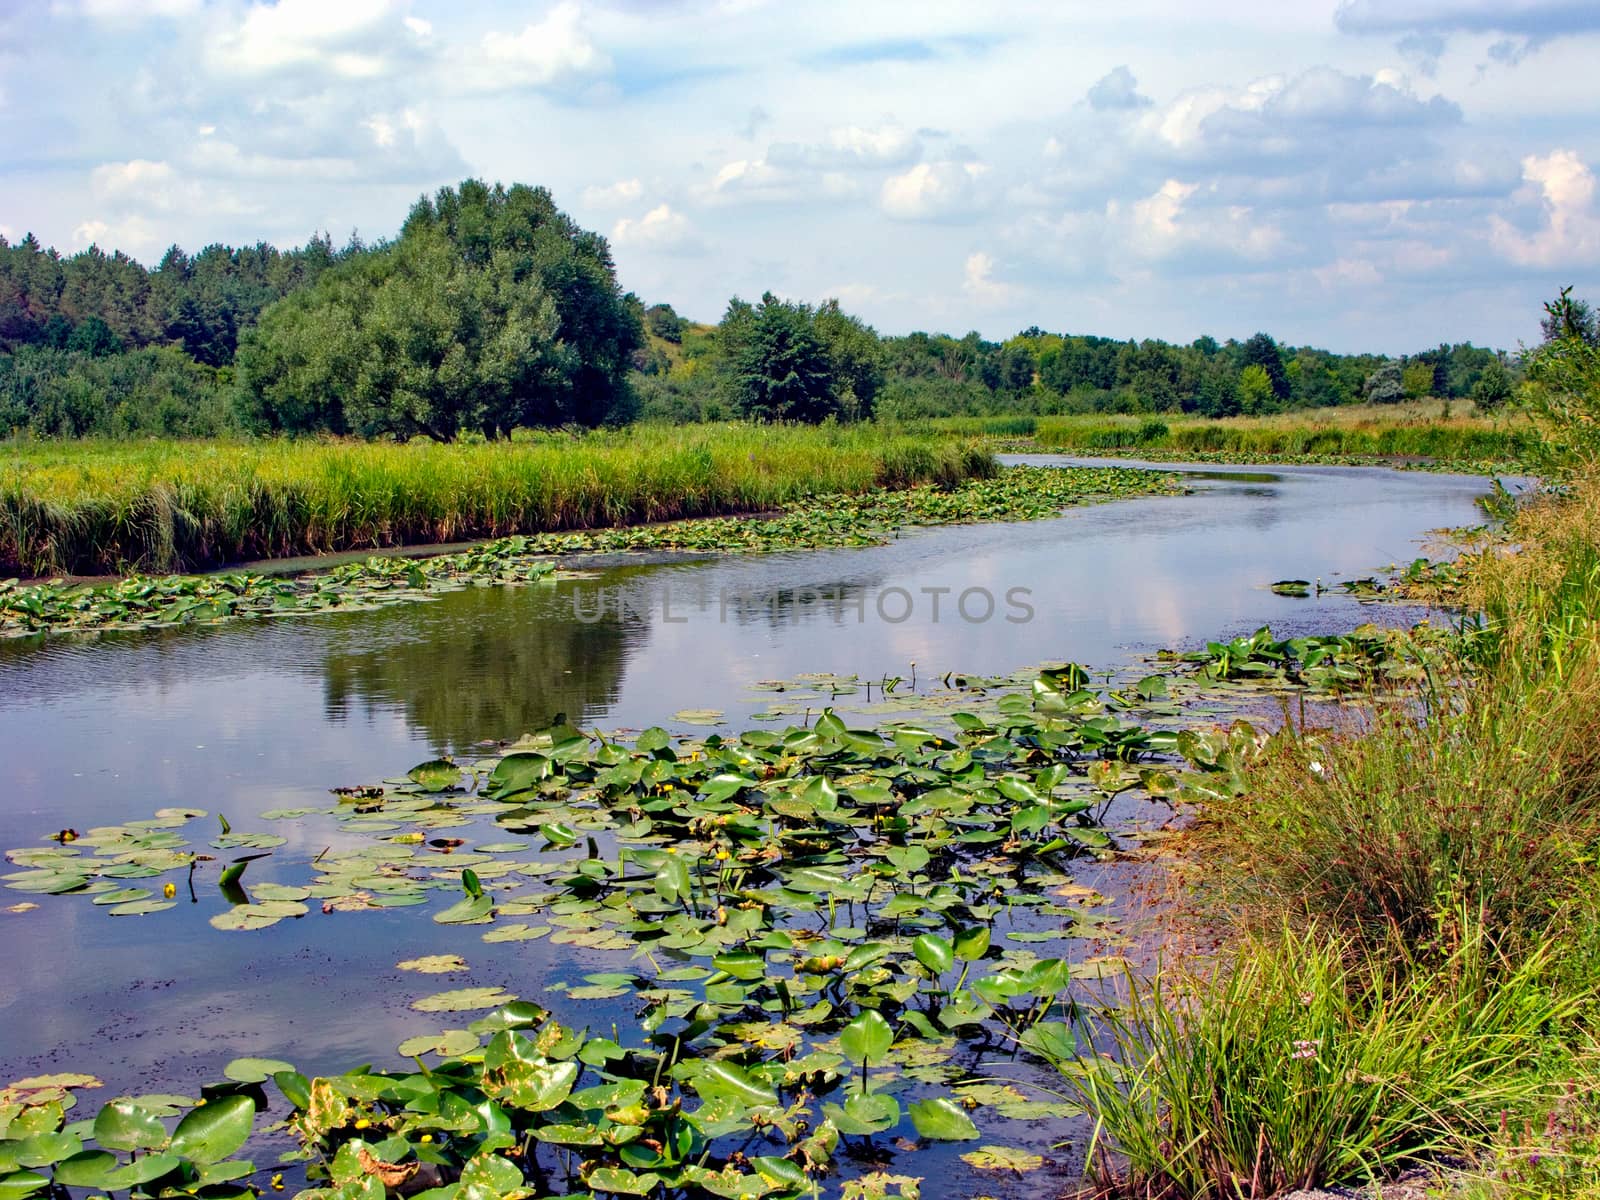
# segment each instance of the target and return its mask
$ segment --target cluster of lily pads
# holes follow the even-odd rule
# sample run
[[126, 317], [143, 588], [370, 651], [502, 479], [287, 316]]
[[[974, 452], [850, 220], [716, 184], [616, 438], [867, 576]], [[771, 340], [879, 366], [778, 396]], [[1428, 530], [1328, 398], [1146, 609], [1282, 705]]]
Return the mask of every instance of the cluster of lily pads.
[[1205, 650], [1187, 653], [1162, 652], [1162, 660], [1195, 664], [1199, 678], [1212, 683], [1251, 686], [1289, 686], [1327, 695], [1344, 695], [1390, 689], [1425, 678], [1441, 647], [1457, 638], [1453, 631], [1423, 623], [1403, 631], [1363, 625], [1346, 634], [1275, 639], [1269, 626], [1226, 642], [1208, 642]]
[[905, 528], [986, 521], [1042, 519], [1077, 504], [1171, 491], [1175, 485], [1169, 474], [1121, 468], [1017, 468], [946, 489], [930, 486], [808, 498], [777, 513], [502, 538], [465, 552], [415, 559], [378, 557], [328, 570], [288, 577], [241, 573], [200, 576], [133, 577], [111, 584], [74, 585], [58, 581], [25, 584], [15, 579], [0, 581], [0, 637], [52, 632], [130, 629], [244, 618], [365, 609], [423, 599], [462, 587], [527, 583], [552, 577], [551, 556], [618, 551], [767, 551], [878, 544]]
[[42, 632], [129, 630], [156, 626], [219, 622], [230, 619], [300, 615], [329, 611], [358, 611], [418, 600], [470, 586], [508, 586], [552, 579], [554, 565], [531, 557], [524, 538], [508, 538], [463, 552], [417, 559], [375, 557], [315, 573], [281, 577], [247, 572], [197, 576], [137, 576], [104, 585], [20, 584], [16, 579], [0, 581], [0, 636], [21, 636]]
[[[1080, 667], [1046, 671], [943, 732], [907, 723], [858, 730], [830, 711], [811, 726], [684, 739], [653, 728], [627, 744], [560, 726], [482, 761], [421, 763], [401, 781], [340, 788], [336, 810], [369, 844], [317, 857], [309, 883], [260, 885], [212, 924], [243, 931], [306, 915], [424, 903], [432, 893], [459, 889], [457, 900], [431, 913], [438, 924], [481, 927], [486, 943], [546, 938], [595, 952], [628, 952], [633, 968], [594, 972], [565, 989], [570, 1000], [631, 1000], [639, 1044], [567, 1029], [501, 987], [464, 986], [416, 1000], [414, 1009], [431, 1014], [494, 1010], [479, 1022], [407, 1039], [416, 1070], [305, 1080], [285, 1067], [273, 1076], [293, 1107], [288, 1127], [304, 1147], [314, 1194], [375, 1199], [387, 1189], [423, 1187], [441, 1196], [589, 1193], [790, 1196], [811, 1188], [842, 1141], [909, 1127], [919, 1139], [983, 1140], [970, 1113], [985, 1109], [1001, 1119], [1061, 1116], [1065, 1108], [974, 1076], [969, 1061], [998, 1046], [1058, 1056], [1073, 1047], [1069, 1027], [1045, 1020], [1074, 980], [1120, 970], [1118, 931], [1094, 911], [1101, 898], [1072, 878], [1072, 860], [1115, 849], [1101, 818], [1116, 796], [1136, 792], [1177, 802], [1231, 788], [1258, 740], [1252, 729], [1171, 732], [1124, 720], [1125, 710], [1169, 711], [1160, 676], [1101, 694]], [[161, 902], [118, 895], [128, 881], [196, 867], [175, 829], [203, 814], [185, 809], [10, 854], [25, 869], [5, 881], [24, 890], [118, 897], [106, 909]], [[146, 1195], [223, 1194], [178, 1163], [134, 1186]], [[224, 831], [210, 849], [247, 851], [226, 868], [236, 889], [251, 858], [276, 848], [273, 835]], [[1016, 1171], [1042, 1161], [1014, 1147], [982, 1145], [967, 1157], [974, 1169]], [[51, 1185], [37, 1153], [0, 1190], [19, 1197]], [[472, 845], [451, 833], [487, 815], [505, 838]], [[436, 955], [399, 964], [419, 973], [466, 971], [464, 958]]]

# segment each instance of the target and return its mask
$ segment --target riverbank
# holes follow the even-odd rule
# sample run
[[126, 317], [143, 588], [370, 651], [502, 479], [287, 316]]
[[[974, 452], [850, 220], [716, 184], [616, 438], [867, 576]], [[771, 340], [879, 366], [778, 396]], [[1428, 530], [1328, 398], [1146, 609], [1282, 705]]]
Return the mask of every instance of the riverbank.
[[36, 577], [200, 570], [243, 561], [541, 533], [631, 526], [679, 519], [773, 511], [806, 498], [989, 478], [997, 468], [988, 450], [961, 439], [931, 439], [866, 427], [820, 428], [711, 425], [686, 428], [651, 427], [494, 444], [311, 442], [8, 443], [0, 447], [0, 573]]
[[[379, 557], [289, 576], [241, 572], [217, 575], [132, 576], [106, 583], [0, 581], [0, 638], [48, 632], [86, 632], [359, 609], [421, 600], [468, 586], [514, 585], [552, 578], [552, 558], [614, 552], [765, 552], [876, 544], [909, 528], [1048, 518], [1078, 505], [1173, 491], [1177, 486], [1172, 476], [1160, 471], [1098, 467], [996, 467], [997, 474], [965, 479], [947, 487], [922, 484], [857, 493], [804, 497], [758, 517], [724, 517], [508, 537], [456, 553], [420, 558]], [[993, 460], [978, 459], [986, 473]]]
[[1000, 440], [1008, 449], [1105, 454], [1174, 455], [1189, 461], [1315, 463], [1345, 465], [1426, 465], [1435, 469], [1473, 473], [1504, 472], [1526, 462], [1538, 439], [1525, 417], [1452, 411], [1444, 404], [1428, 403], [1388, 407], [1362, 406], [1297, 411], [1260, 417], [1200, 418], [1181, 414], [952, 418], [930, 423], [951, 436], [981, 436]]
[[1499, 548], [1470, 558], [1456, 600], [1484, 619], [1407, 694], [1342, 723], [1291, 722], [1250, 765], [1245, 789], [1208, 796], [1186, 844], [1192, 902], [1224, 945], [1205, 965], [1173, 963], [1093, 1023], [1119, 1058], [1062, 1061], [1069, 1087], [1098, 1112], [1108, 1153], [1097, 1167], [1098, 1184], [1110, 1194], [1209, 1197], [1381, 1180], [1407, 1165], [1444, 1155], [1466, 1162], [1465, 1184], [1477, 1196], [1589, 1197], [1600, 1192], [1595, 1020], [1599, 961], [1600, 760], [1595, 727], [1600, 698], [1600, 485], [1588, 479], [1517, 514]]

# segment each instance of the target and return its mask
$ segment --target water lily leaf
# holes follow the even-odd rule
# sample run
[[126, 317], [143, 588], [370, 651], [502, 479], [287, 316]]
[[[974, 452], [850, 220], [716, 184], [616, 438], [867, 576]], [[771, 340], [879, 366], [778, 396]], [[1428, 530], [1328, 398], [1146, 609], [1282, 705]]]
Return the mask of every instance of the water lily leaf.
[[461, 768], [450, 760], [441, 758], [419, 764], [408, 771], [406, 777], [425, 792], [438, 792], [450, 789], [458, 783], [462, 774]]
[[50, 1182], [48, 1178], [34, 1171], [24, 1170], [0, 1177], [0, 1200], [18, 1200], [22, 1197], [28, 1196], [48, 1186]]
[[499, 1007], [512, 1001], [516, 998], [501, 987], [473, 987], [442, 992], [414, 1001], [411, 1006], [414, 1010], [424, 1012], [456, 1012]]
[[151, 1182], [168, 1174], [182, 1166], [184, 1160], [173, 1154], [162, 1153], [143, 1156], [107, 1176], [102, 1185], [107, 1191], [130, 1190]]
[[433, 922], [441, 924], [462, 924], [483, 923], [489, 920], [495, 904], [492, 895], [483, 894], [476, 897], [468, 896], [434, 915]]
[[597, 1167], [587, 1175], [585, 1182], [590, 1191], [627, 1195], [646, 1195], [653, 1191], [660, 1182], [660, 1176], [653, 1173], [636, 1174], [623, 1168], [607, 1167]]
[[95, 895], [91, 902], [97, 906], [119, 905], [131, 903], [150, 898], [153, 894], [149, 889], [141, 888], [120, 888]]
[[112, 916], [141, 916], [163, 911], [176, 907], [176, 902], [151, 898], [117, 904], [107, 909], [108, 914]]
[[991, 938], [990, 931], [987, 926], [974, 926], [959, 931], [952, 940], [952, 947], [956, 958], [964, 962], [974, 962], [983, 958], [989, 948]]
[[984, 1170], [1008, 1170], [1020, 1173], [1035, 1170], [1043, 1166], [1044, 1160], [1042, 1156], [1016, 1149], [990, 1145], [986, 1145], [961, 1155], [962, 1160], [977, 1168]]
[[164, 1146], [167, 1141], [167, 1133], [159, 1118], [148, 1110], [126, 1098], [118, 1098], [104, 1105], [95, 1119], [93, 1129], [95, 1140], [106, 1149], [127, 1151], [152, 1149]]
[[899, 1123], [901, 1116], [900, 1104], [895, 1097], [886, 1093], [858, 1093], [848, 1098], [842, 1108], [832, 1104], [824, 1105], [824, 1111], [842, 1133], [860, 1136], [868, 1136], [885, 1131]]
[[294, 1070], [293, 1064], [280, 1060], [256, 1057], [241, 1057], [230, 1061], [222, 1070], [226, 1077], [237, 1082], [250, 1084], [263, 1082], [281, 1072]]
[[921, 965], [937, 976], [950, 969], [954, 960], [954, 949], [950, 940], [941, 936], [929, 933], [919, 935], [912, 940], [913, 955]]
[[713, 1061], [702, 1064], [694, 1075], [692, 1081], [695, 1092], [708, 1102], [718, 1097], [728, 1097], [744, 1105], [757, 1106], [776, 1106], [779, 1102], [776, 1093], [769, 1087], [757, 1082], [739, 1065], [726, 1061]]
[[214, 1100], [187, 1113], [179, 1123], [172, 1136], [169, 1150], [200, 1164], [216, 1163], [227, 1158], [243, 1146], [251, 1133], [256, 1109], [254, 1101], [246, 1095], [233, 1095]]
[[458, 1057], [476, 1049], [479, 1044], [479, 1038], [468, 1030], [446, 1030], [440, 1033], [417, 1036], [403, 1041], [398, 1048], [398, 1053], [405, 1057], [415, 1057], [430, 1053], [443, 1057]]
[[723, 711], [714, 709], [683, 709], [674, 714], [674, 719], [684, 724], [697, 725], [712, 725], [721, 724], [725, 715]]
[[864, 1064], [880, 1061], [890, 1048], [894, 1037], [892, 1028], [884, 1017], [876, 1010], [867, 1009], [844, 1027], [840, 1033], [841, 1050], [853, 1063]]
[[441, 954], [406, 960], [397, 963], [397, 969], [427, 974], [436, 974], [451, 973], [466, 970], [468, 963], [458, 955]]
[[38, 1133], [13, 1144], [10, 1148], [17, 1165], [28, 1168], [49, 1166], [79, 1153], [83, 1148], [82, 1139], [69, 1133], [57, 1131]]
[[977, 1139], [980, 1135], [975, 1125], [959, 1105], [945, 1097], [933, 1097], [911, 1103], [908, 1107], [908, 1112], [919, 1135], [930, 1140], [952, 1141]]
[[115, 1155], [99, 1150], [80, 1152], [57, 1163], [52, 1172], [55, 1183], [70, 1187], [103, 1188], [106, 1177], [119, 1166], [119, 1161]]
[[461, 1192], [470, 1194], [481, 1189], [488, 1196], [503, 1197], [522, 1195], [527, 1191], [521, 1170], [508, 1160], [489, 1153], [480, 1153], [471, 1159], [462, 1169], [460, 1180]]

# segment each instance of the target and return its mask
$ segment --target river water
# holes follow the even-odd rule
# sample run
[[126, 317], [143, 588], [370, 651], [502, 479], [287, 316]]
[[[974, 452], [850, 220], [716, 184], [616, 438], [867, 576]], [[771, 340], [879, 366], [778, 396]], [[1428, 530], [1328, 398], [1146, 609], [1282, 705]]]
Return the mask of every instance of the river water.
[[[1190, 493], [1081, 508], [1054, 520], [912, 531], [884, 546], [768, 555], [588, 562], [587, 577], [527, 588], [465, 590], [432, 603], [346, 614], [75, 639], [0, 643], [0, 848], [42, 844], [52, 831], [128, 821], [176, 804], [227, 814], [239, 829], [270, 808], [328, 806], [328, 787], [393, 778], [424, 759], [542, 728], [560, 713], [586, 728], [673, 727], [679, 709], [718, 709], [738, 729], [774, 698], [752, 686], [812, 672], [924, 681], [950, 671], [996, 674], [1051, 660], [1113, 667], [1160, 647], [1186, 648], [1270, 623], [1277, 633], [1342, 630], [1381, 614], [1339, 594], [1292, 600], [1266, 588], [1281, 577], [1335, 582], [1415, 558], [1431, 530], [1477, 523], [1483, 479], [1365, 468], [1209, 468], [1187, 477]], [[414, 996], [446, 985], [393, 970], [399, 957], [464, 951], [477, 984], [500, 984], [570, 1015], [542, 989], [598, 967], [547, 941], [485, 946], [408, 908], [338, 920], [314, 915], [253, 934], [219, 933], [206, 922], [226, 901], [203, 890], [199, 902], [147, 917], [114, 919], [80, 898], [0, 893], [0, 905], [39, 900], [27, 913], [0, 912], [0, 1081], [48, 1069], [98, 1072], [114, 1090], [192, 1090], [239, 1054], [290, 1058], [310, 1071], [393, 1060], [396, 1043], [442, 1024], [407, 1007]], [[250, 869], [252, 880], [305, 881], [308, 861], [334, 838], [331, 822], [312, 817], [270, 825], [290, 842]]]

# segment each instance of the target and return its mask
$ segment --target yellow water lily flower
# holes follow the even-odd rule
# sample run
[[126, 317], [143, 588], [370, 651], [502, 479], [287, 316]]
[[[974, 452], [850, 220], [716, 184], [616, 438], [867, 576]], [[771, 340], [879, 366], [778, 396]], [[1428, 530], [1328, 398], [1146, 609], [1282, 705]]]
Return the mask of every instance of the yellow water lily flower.
[[175, 898], [177, 889], [175, 883], [168, 881], [163, 888], [163, 896], [167, 899]]

